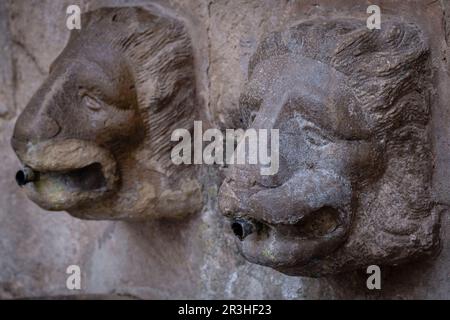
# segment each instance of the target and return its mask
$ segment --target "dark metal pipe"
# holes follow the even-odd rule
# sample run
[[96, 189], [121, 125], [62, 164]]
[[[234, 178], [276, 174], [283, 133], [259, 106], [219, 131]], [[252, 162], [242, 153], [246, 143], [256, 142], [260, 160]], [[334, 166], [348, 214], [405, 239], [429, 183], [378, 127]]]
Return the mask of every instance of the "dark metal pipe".
[[36, 181], [40, 178], [38, 172], [33, 171], [30, 167], [24, 167], [23, 169], [18, 171], [16, 174], [15, 178], [17, 183], [20, 187], [22, 187], [28, 183]]
[[254, 232], [255, 232], [256, 228], [254, 224], [250, 221], [245, 219], [239, 218], [232, 220], [231, 227], [234, 233], [241, 241]]

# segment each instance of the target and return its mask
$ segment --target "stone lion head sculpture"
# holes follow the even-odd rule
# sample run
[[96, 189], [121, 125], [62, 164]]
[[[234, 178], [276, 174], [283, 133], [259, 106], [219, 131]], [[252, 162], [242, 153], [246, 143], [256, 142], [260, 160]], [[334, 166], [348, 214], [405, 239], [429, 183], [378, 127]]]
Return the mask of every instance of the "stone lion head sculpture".
[[191, 168], [187, 167], [175, 169], [170, 159], [170, 134], [176, 128], [190, 129], [196, 114], [195, 91], [192, 50], [189, 37], [183, 23], [169, 16], [137, 7], [122, 8], [105, 8], [82, 14], [82, 30], [73, 30], [67, 45], [51, 66], [49, 75], [18, 118], [12, 139], [12, 146], [26, 169], [17, 173], [17, 180], [24, 188], [29, 198], [43, 208], [50, 210], [64, 210], [77, 217], [88, 219], [139, 219], [151, 217], [179, 217], [197, 211], [201, 206], [200, 187]]
[[240, 98], [241, 126], [259, 129], [279, 129], [279, 172], [271, 176], [261, 176], [256, 165], [237, 165], [232, 168], [220, 189], [219, 206], [223, 214], [230, 218], [240, 251], [247, 260], [276, 269], [287, 274], [314, 277], [338, 273], [374, 264], [394, 265], [430, 254], [438, 247], [438, 214], [431, 195], [432, 155], [429, 133], [431, 94], [429, 49], [424, 35], [416, 25], [385, 19], [380, 30], [367, 30], [364, 21], [354, 19], [316, 20], [300, 23], [283, 31], [270, 34], [261, 43], [250, 61], [249, 78]]

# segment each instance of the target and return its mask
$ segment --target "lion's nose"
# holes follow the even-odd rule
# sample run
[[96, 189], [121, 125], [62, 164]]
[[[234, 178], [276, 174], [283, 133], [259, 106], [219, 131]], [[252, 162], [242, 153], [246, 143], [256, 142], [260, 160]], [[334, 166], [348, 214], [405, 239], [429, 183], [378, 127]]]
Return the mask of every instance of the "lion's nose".
[[21, 187], [31, 182], [36, 181], [39, 179], [39, 173], [34, 171], [30, 168], [28, 166], [17, 172], [15, 177], [17, 184]]
[[32, 114], [31, 114], [25, 110], [18, 119], [16, 123], [13, 135], [11, 139], [11, 144], [19, 159], [26, 153], [30, 145], [54, 138], [61, 132], [61, 128], [57, 121], [48, 116], [43, 115], [38, 117], [40, 119], [33, 119]]
[[256, 228], [254, 224], [250, 221], [245, 219], [237, 218], [239, 219], [234, 219], [231, 225], [231, 227], [234, 233], [241, 241], [254, 232]]
[[23, 114], [19, 118], [16, 124], [13, 137], [14, 140], [25, 141], [42, 141], [51, 139], [58, 135], [61, 130], [61, 128], [57, 121], [50, 117], [45, 115], [41, 115], [36, 119], [27, 113], [26, 109]]

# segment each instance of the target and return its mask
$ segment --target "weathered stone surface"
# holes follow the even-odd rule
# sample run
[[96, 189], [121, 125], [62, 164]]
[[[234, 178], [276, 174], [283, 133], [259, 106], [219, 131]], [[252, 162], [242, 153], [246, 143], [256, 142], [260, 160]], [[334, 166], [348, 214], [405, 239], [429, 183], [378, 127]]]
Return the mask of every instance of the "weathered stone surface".
[[[246, 262], [239, 254], [229, 224], [218, 212], [216, 200], [220, 181], [215, 168], [202, 168], [205, 203], [203, 211], [187, 220], [175, 222], [161, 221], [142, 223], [82, 221], [63, 213], [51, 213], [40, 209], [26, 198], [14, 182], [14, 172], [19, 164], [9, 144], [15, 119], [2, 122], [0, 136], [0, 159], [3, 169], [0, 175], [0, 293], [1, 297], [66, 296], [72, 294], [65, 286], [67, 265], [79, 264], [83, 273], [81, 294], [117, 295], [144, 298], [268, 298], [276, 299], [353, 298], [448, 298], [450, 256], [449, 239], [450, 222], [447, 211], [441, 217], [442, 250], [435, 258], [394, 267], [382, 267], [382, 290], [375, 292], [366, 289], [366, 273], [359, 271], [318, 279], [286, 276], [271, 269]], [[247, 77], [248, 62], [261, 38], [269, 32], [282, 29], [303, 19], [339, 15], [365, 19], [367, 4], [360, 1], [180, 1], [155, 1], [164, 6], [170, 5], [186, 22], [194, 47], [198, 95], [206, 110], [210, 110], [211, 126], [234, 127], [232, 121], [239, 105], [238, 100]], [[12, 115], [18, 115], [45, 79], [49, 65], [66, 45], [70, 33], [65, 27], [65, 9], [72, 1], [45, 1], [16, 0], [8, 2], [14, 71], [17, 84], [15, 89], [16, 109]], [[382, 11], [415, 23], [423, 30], [429, 42], [432, 65], [435, 73], [437, 102], [432, 103], [433, 177], [433, 192], [441, 204], [450, 203], [449, 136], [448, 80], [447, 48], [444, 38], [443, 1], [425, 3], [421, 1], [383, 1]], [[151, 1], [79, 1], [83, 11], [100, 7], [134, 3], [147, 3]]]
[[[9, 25], [8, 13], [6, 3], [0, 3], [0, 30], [5, 31], [0, 34], [0, 119], [8, 117], [14, 110], [13, 89], [14, 91], [13, 64], [11, 52]], [[1, 128], [1, 121], [0, 123], [0, 130]]]
[[[191, 130], [196, 116], [195, 85], [191, 44], [185, 26], [167, 13], [154, 9], [136, 8], [104, 8], [91, 11], [81, 16], [82, 29], [73, 31], [67, 45], [51, 66], [50, 74], [18, 118], [11, 144], [25, 168], [17, 174], [18, 183], [23, 186], [30, 198], [44, 209], [58, 211], [64, 210], [79, 218], [92, 219], [130, 219], [181, 217], [199, 211], [202, 203], [201, 187], [193, 173], [193, 168], [177, 168], [170, 160], [172, 132], [177, 129]], [[27, 177], [28, 170], [32, 178]]]
[[[234, 166], [222, 187], [219, 201], [222, 212], [231, 219], [237, 219], [236, 234], [241, 238], [240, 249], [248, 260], [294, 275], [322, 276], [372, 265], [398, 264], [435, 252], [439, 246], [439, 219], [442, 208], [433, 201], [431, 193], [431, 142], [428, 135], [430, 118], [431, 74], [428, 45], [421, 30], [414, 24], [390, 20], [385, 15], [382, 30], [368, 30], [363, 19], [310, 20], [271, 34], [261, 41], [249, 64], [249, 79], [241, 94], [239, 119], [245, 128], [279, 130], [280, 165], [276, 173], [270, 176], [261, 175], [259, 166], [252, 165]], [[242, 238], [243, 229], [247, 224], [252, 232]]]

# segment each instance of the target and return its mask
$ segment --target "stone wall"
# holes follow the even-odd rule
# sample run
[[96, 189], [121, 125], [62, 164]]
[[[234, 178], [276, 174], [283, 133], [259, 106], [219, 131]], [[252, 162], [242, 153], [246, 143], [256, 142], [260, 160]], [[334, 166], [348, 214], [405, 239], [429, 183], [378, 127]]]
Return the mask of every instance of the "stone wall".
[[[237, 252], [228, 222], [218, 214], [216, 199], [221, 173], [217, 168], [203, 168], [201, 174], [204, 185], [205, 206], [201, 213], [182, 221], [150, 221], [145, 223], [81, 221], [60, 212], [45, 212], [27, 199], [14, 182], [14, 174], [20, 165], [10, 146], [10, 139], [16, 118], [46, 76], [50, 64], [66, 44], [69, 33], [66, 27], [66, 6], [77, 3], [83, 11], [105, 6], [121, 6], [131, 4], [145, 4], [151, 1], [113, 0], [109, 1], [79, 0], [13, 0], [0, 2], [0, 161], [3, 169], [0, 173], [0, 298], [65, 296], [72, 295], [143, 298], [236, 299], [312, 299], [395, 298], [448, 299], [450, 290], [450, 222], [447, 210], [443, 212], [441, 221], [442, 251], [434, 258], [393, 268], [382, 268], [382, 291], [366, 290], [366, 275], [364, 271], [327, 278], [315, 279], [286, 276], [271, 269], [248, 263]], [[236, 111], [239, 94], [246, 77], [249, 58], [255, 49], [258, 39], [266, 33], [296, 21], [312, 17], [349, 16], [365, 18], [368, 4], [378, 4], [383, 12], [415, 22], [423, 28], [431, 43], [436, 92], [440, 98], [433, 104], [434, 179], [434, 193], [437, 201], [444, 205], [450, 204], [450, 108], [448, 104], [450, 93], [448, 38], [450, 22], [450, 1], [380, 1], [376, 2], [341, 0], [337, 1], [225, 0], [162, 0], [153, 2], [175, 11], [188, 25], [195, 51], [198, 94], [210, 125], [222, 128], [233, 127], [230, 115]], [[80, 265], [82, 272], [82, 290], [75, 293], [66, 289], [66, 267], [73, 264]]]

